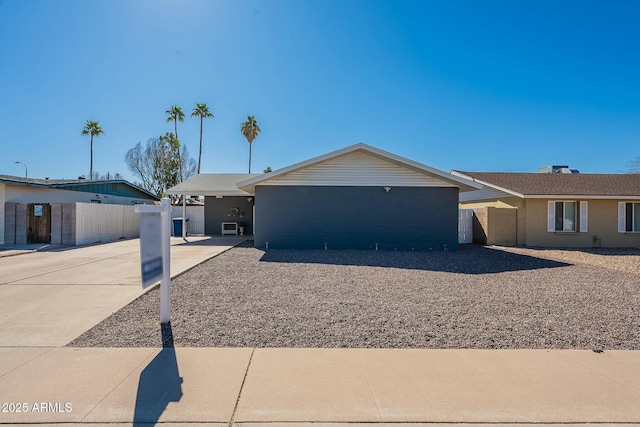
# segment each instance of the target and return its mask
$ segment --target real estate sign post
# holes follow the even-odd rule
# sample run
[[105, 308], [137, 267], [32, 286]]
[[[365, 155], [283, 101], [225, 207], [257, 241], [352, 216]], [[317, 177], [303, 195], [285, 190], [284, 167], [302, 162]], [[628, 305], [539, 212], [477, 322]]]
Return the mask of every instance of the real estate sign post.
[[141, 205], [135, 205], [135, 212], [143, 214], [140, 219], [140, 250], [142, 281], [143, 289], [161, 280], [160, 289], [160, 323], [170, 323], [170, 240], [171, 206], [168, 198], [162, 198], [161, 206]]

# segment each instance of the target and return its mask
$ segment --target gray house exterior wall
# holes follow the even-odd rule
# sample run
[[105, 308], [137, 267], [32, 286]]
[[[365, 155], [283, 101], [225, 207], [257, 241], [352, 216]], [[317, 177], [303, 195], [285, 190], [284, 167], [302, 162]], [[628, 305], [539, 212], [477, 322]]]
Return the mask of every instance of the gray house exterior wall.
[[[245, 224], [245, 234], [249, 235], [253, 234], [253, 201], [246, 200], [251, 196], [226, 196], [222, 198], [210, 197], [205, 197], [205, 235], [221, 235], [221, 222], [236, 222]], [[244, 212], [244, 217], [229, 216], [233, 207], [237, 207], [242, 212]]]
[[343, 186], [257, 185], [256, 190], [256, 229], [254, 237], [255, 247], [264, 249], [269, 241], [269, 248], [323, 249], [326, 242], [328, 249], [374, 249], [377, 242], [379, 250], [455, 250], [458, 246], [458, 187], [392, 187], [389, 192], [378, 186], [363, 186], [353, 187]]

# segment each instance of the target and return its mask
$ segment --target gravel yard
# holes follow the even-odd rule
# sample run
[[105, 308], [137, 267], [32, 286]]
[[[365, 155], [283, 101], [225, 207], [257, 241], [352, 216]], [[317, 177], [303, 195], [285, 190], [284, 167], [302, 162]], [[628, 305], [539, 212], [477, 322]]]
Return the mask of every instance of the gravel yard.
[[[172, 331], [175, 345], [185, 347], [325, 347], [423, 348], [640, 349], [640, 250], [630, 250], [601, 254], [596, 251], [548, 251], [518, 248], [490, 248], [472, 245], [453, 252], [323, 251], [260, 250], [249, 247], [234, 248], [185, 273], [172, 282]], [[133, 347], [160, 346], [159, 291], [155, 289], [136, 300], [72, 342], [69, 346]]]

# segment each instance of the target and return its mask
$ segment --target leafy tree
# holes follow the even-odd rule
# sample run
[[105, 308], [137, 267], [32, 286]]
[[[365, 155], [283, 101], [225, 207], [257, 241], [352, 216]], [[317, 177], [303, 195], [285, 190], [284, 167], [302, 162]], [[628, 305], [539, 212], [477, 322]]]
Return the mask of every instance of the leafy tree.
[[204, 118], [212, 118], [215, 116], [209, 110], [207, 104], [203, 103], [198, 103], [193, 110], [191, 117], [200, 117], [200, 138], [199, 153], [197, 167], [197, 173], [200, 174], [201, 167], [202, 145], [203, 126], [203, 122]]
[[267, 173], [268, 173], [272, 172], [272, 168], [270, 166], [266, 166], [268, 167], [262, 172]]
[[259, 134], [261, 130], [254, 116], [247, 116], [247, 120], [241, 124], [241, 132], [245, 137], [249, 144], [249, 173], [251, 173], [251, 151], [252, 143]]
[[179, 140], [171, 133], [168, 133], [158, 138], [165, 143], [169, 148], [168, 157], [167, 161], [172, 171], [176, 172], [175, 184], [169, 185], [172, 186], [184, 181], [195, 175], [197, 171], [197, 164], [194, 159], [190, 158], [188, 150], [184, 144], [180, 144]]
[[93, 142], [94, 136], [99, 136], [105, 133], [104, 132], [100, 125], [101, 124], [97, 121], [86, 120], [83, 131], [82, 130], [82, 135], [90, 134], [90, 179], [93, 179]]
[[173, 133], [168, 133], [160, 137], [149, 139], [144, 147], [140, 142], [125, 154], [125, 162], [130, 170], [142, 180], [140, 186], [150, 192], [160, 196], [165, 194], [167, 189], [194, 175], [196, 171], [196, 161], [190, 158], [188, 151], [185, 146], [181, 146]]

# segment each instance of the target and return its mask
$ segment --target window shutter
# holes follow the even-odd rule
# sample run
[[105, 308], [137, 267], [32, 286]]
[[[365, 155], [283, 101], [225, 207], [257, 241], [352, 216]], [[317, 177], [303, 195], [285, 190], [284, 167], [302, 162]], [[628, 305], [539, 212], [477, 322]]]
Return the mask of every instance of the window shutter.
[[621, 233], [625, 233], [626, 229], [626, 220], [625, 216], [626, 210], [626, 206], [625, 202], [618, 202], [618, 232]]
[[580, 208], [580, 232], [587, 232], [588, 230], [588, 202], [584, 201], [582, 201], [581, 200], [579, 210]]
[[555, 232], [555, 202], [553, 201], [548, 201], [548, 218], [547, 231], [550, 232]]

